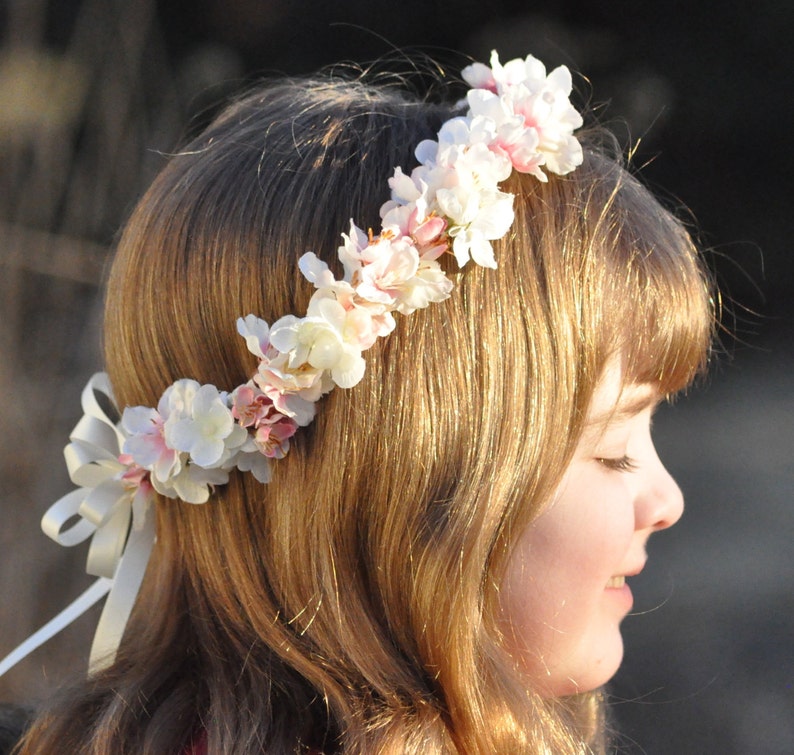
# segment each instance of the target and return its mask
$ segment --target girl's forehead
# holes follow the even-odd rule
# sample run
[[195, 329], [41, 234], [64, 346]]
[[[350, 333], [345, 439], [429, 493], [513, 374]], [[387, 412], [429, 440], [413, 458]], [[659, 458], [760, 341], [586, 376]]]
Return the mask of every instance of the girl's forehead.
[[623, 367], [620, 359], [612, 359], [607, 365], [595, 389], [587, 415], [587, 424], [591, 426], [605, 426], [610, 423], [624, 420], [635, 416], [647, 408], [655, 406], [662, 398], [657, 386], [650, 383], [626, 382]]

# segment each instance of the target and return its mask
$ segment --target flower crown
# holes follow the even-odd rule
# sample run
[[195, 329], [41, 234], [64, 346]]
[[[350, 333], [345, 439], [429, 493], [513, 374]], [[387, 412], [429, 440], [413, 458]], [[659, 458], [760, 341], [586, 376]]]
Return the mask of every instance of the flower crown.
[[[179, 379], [166, 390], [155, 408], [126, 407], [120, 421], [108, 415], [98, 395], [104, 394], [115, 408], [107, 375], [94, 375], [82, 394], [84, 416], [71, 435], [65, 453], [71, 479], [81, 487], [56, 502], [43, 518], [44, 531], [63, 545], [73, 545], [93, 535], [87, 571], [103, 578], [84, 599], [89, 605], [113, 586], [92, 650], [92, 664], [113, 655], [136, 594], [154, 538], [152, 518], [144, 515], [154, 492], [195, 504], [207, 502], [213, 486], [227, 483], [230, 470], [250, 471], [262, 484], [271, 480], [270, 460], [284, 458], [296, 430], [312, 422], [319, 399], [335, 387], [353, 388], [366, 372], [362, 353], [395, 328], [394, 312], [406, 315], [449, 298], [453, 286], [437, 259], [450, 251], [461, 268], [469, 261], [490, 268], [496, 267], [491, 241], [504, 237], [513, 222], [513, 196], [498, 189], [514, 169], [547, 182], [546, 171], [564, 175], [582, 163], [582, 149], [573, 132], [583, 121], [569, 101], [572, 85], [570, 71], [562, 65], [547, 75], [545, 66], [531, 55], [502, 65], [495, 51], [488, 66], [477, 62], [463, 69], [462, 76], [469, 85], [467, 114], [445, 121], [435, 140], [423, 140], [414, 151], [419, 164], [408, 176], [398, 166], [389, 180], [392, 198], [381, 207], [382, 224], [378, 235], [358, 228], [353, 221], [337, 252], [345, 273], [340, 281], [312, 251], [303, 255], [297, 265], [315, 290], [304, 316], [287, 315], [270, 325], [252, 314], [238, 320], [236, 328], [258, 360], [257, 372], [248, 382], [227, 392], [191, 379]], [[64, 529], [77, 516], [78, 522]]]
[[501, 65], [494, 51], [490, 67], [476, 63], [463, 70], [463, 77], [470, 86], [467, 114], [444, 122], [435, 141], [425, 139], [415, 150], [419, 165], [407, 176], [398, 166], [389, 182], [392, 198], [381, 207], [382, 228], [378, 234], [366, 233], [352, 221], [338, 252], [345, 276], [337, 281], [326, 264], [309, 251], [298, 260], [299, 269], [316, 290], [303, 317], [288, 315], [270, 325], [253, 315], [238, 319], [236, 328], [260, 363], [253, 379], [227, 393], [185, 378], [167, 388], [156, 408], [125, 408], [121, 425], [126, 436], [121, 459], [128, 477], [149, 484], [159, 493], [195, 504], [207, 501], [212, 486], [225, 483], [232, 468], [249, 471], [263, 484], [270, 480], [270, 460], [284, 457], [295, 430], [312, 422], [317, 401], [334, 387], [351, 388], [360, 381], [366, 368], [362, 353], [395, 328], [394, 312], [406, 315], [449, 297], [453, 286], [437, 259], [451, 249], [461, 268], [471, 259], [484, 267], [496, 267], [491, 241], [505, 236], [513, 221], [513, 197], [498, 188], [514, 169], [547, 180], [544, 170], [563, 175], [582, 163], [582, 150], [572, 131], [583, 121], [570, 103], [571, 79], [568, 69], [560, 67], [547, 76], [544, 65], [531, 56]]

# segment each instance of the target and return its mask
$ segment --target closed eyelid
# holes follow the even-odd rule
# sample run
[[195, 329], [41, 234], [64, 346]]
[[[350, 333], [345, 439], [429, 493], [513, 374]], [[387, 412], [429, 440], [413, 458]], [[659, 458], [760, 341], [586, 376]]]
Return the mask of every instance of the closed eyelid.
[[634, 472], [638, 467], [637, 461], [628, 455], [624, 455], [616, 458], [602, 457], [596, 458], [596, 461], [603, 466], [612, 471], [627, 472]]

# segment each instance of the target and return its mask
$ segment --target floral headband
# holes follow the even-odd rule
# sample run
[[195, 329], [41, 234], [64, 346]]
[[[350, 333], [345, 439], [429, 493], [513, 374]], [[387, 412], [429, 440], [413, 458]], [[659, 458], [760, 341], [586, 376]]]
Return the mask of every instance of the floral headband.
[[303, 317], [287, 315], [271, 325], [251, 314], [237, 321], [237, 330], [260, 362], [252, 379], [228, 392], [190, 379], [179, 379], [164, 392], [156, 408], [125, 408], [120, 421], [105, 412], [107, 403], [116, 411], [109, 379], [102, 372], [93, 377], [82, 393], [83, 415], [64, 450], [71, 480], [80, 487], [54, 503], [41, 522], [45, 532], [62, 545], [74, 545], [92, 536], [86, 571], [101, 578], [85, 594], [0, 664], [0, 675], [110, 591], [91, 651], [92, 669], [112, 662], [141, 581], [154, 539], [153, 517], [145, 516], [154, 492], [195, 504], [206, 503], [214, 486], [227, 483], [230, 470], [250, 471], [262, 484], [270, 480], [272, 460], [285, 457], [294, 432], [312, 422], [319, 399], [335, 387], [353, 388], [366, 372], [362, 353], [395, 328], [394, 312], [406, 315], [449, 298], [453, 285], [437, 261], [442, 254], [452, 252], [461, 268], [469, 261], [490, 268], [496, 267], [491, 242], [506, 235], [513, 221], [513, 196], [498, 189], [514, 169], [547, 182], [546, 171], [564, 175], [582, 163], [582, 149], [573, 132], [583, 121], [569, 101], [572, 85], [570, 71], [562, 65], [547, 75], [545, 66], [532, 55], [501, 64], [494, 50], [489, 67], [477, 62], [463, 69], [462, 76], [469, 85], [467, 114], [444, 122], [435, 140], [423, 140], [414, 151], [419, 164], [408, 176], [398, 166], [389, 182], [392, 198], [381, 207], [381, 232], [365, 232], [352, 222], [337, 253], [345, 272], [340, 281], [312, 251], [303, 255], [297, 265], [316, 290]]

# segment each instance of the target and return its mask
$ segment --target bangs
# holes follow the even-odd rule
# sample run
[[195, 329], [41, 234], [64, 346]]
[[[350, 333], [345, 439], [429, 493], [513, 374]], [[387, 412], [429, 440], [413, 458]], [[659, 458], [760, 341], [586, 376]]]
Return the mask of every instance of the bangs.
[[617, 351], [625, 356], [625, 381], [655, 385], [662, 395], [670, 395], [687, 387], [706, 368], [714, 332], [715, 317], [710, 277], [687, 231], [678, 219], [667, 210], [635, 179], [624, 170], [613, 166], [610, 172], [615, 179], [601, 182], [598, 194], [611, 183], [612, 187], [609, 197], [599, 196], [600, 214], [597, 225], [600, 230], [591, 237], [589, 265], [599, 301], [590, 324], [598, 331], [594, 340], [601, 344], [600, 364]]
[[700, 374], [705, 372], [710, 351], [714, 321], [708, 280], [698, 265], [692, 264], [692, 258], [667, 258], [658, 252], [643, 257], [638, 254], [633, 261], [627, 295], [622, 303], [619, 322], [626, 323], [623, 332], [623, 352], [626, 356], [626, 379], [631, 382], [655, 384], [662, 395], [670, 395], [685, 389]]
[[[513, 374], [514, 393], [525, 401], [504, 402], [525, 424], [518, 437], [537, 437], [542, 416], [561, 418], [554, 432], [567, 438], [567, 453], [573, 449], [593, 393], [609, 361], [619, 354], [624, 360], [626, 382], [650, 384], [666, 397], [686, 388], [707, 366], [715, 324], [711, 279], [685, 226], [614, 159], [598, 147], [586, 149], [584, 163], [571, 174], [542, 183], [513, 174], [503, 187], [516, 195], [513, 232], [503, 241], [497, 242], [499, 267], [483, 279], [491, 301], [499, 301], [505, 334], [521, 323], [524, 343], [518, 335], [490, 347], [500, 350], [505, 368]], [[468, 271], [460, 286], [465, 292], [479, 276]], [[521, 458], [531, 468], [536, 468], [541, 451], [533, 459]], [[543, 451], [548, 457], [549, 440]]]

